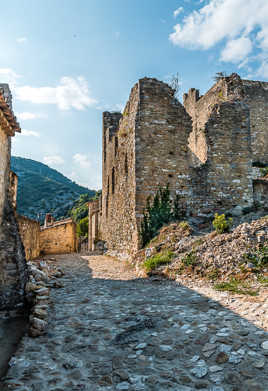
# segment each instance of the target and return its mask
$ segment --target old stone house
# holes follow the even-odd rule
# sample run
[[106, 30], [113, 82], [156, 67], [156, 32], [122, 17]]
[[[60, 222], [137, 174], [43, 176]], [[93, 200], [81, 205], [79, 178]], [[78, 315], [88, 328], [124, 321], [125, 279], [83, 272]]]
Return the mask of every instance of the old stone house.
[[24, 289], [27, 278], [27, 269], [24, 250], [20, 237], [17, 223], [13, 206], [14, 206], [16, 189], [16, 177], [10, 173], [11, 137], [15, 135], [15, 132], [20, 132], [20, 128], [12, 111], [11, 94], [7, 84], [1, 84], [0, 87], [0, 309], [13, 308], [23, 303], [24, 297]]
[[181, 203], [187, 215], [198, 223], [211, 219], [214, 213], [229, 211], [239, 213], [245, 208], [251, 207], [255, 201], [265, 203], [268, 199], [268, 182], [261, 178], [259, 167], [268, 166], [268, 83], [241, 79], [237, 74], [220, 78], [204, 96], [199, 96], [199, 91], [193, 88], [185, 95], [183, 106], [174, 96], [174, 90], [168, 85], [153, 78], [144, 78], [138, 81], [132, 89], [123, 113], [103, 112], [103, 171], [102, 198], [91, 214], [89, 241], [94, 249], [94, 234], [106, 241], [108, 249], [130, 254], [139, 248], [139, 228], [147, 197], [154, 195], [159, 186], [169, 185], [172, 195], [179, 194]]

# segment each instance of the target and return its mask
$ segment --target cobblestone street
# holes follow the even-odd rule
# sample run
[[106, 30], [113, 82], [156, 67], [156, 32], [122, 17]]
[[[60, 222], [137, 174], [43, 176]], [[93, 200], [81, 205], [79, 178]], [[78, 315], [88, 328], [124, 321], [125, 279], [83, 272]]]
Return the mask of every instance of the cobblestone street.
[[[130, 390], [154, 390], [190, 391], [198, 389], [209, 391], [268, 391], [268, 333], [252, 322], [225, 307], [215, 300], [176, 282], [137, 278], [134, 270], [121, 262], [102, 256], [82, 256], [74, 255], [57, 256], [57, 261], [65, 273], [61, 281], [64, 287], [51, 290], [49, 324], [47, 334], [38, 338], [23, 337], [15, 357], [11, 358], [10, 368], [1, 388], [2, 391], [12, 390], [21, 391]], [[259, 306], [260, 317], [267, 317], [268, 299]], [[248, 311], [257, 311], [253, 303]], [[239, 308], [239, 299], [232, 299], [237, 304]], [[221, 293], [222, 297], [230, 297], [225, 293]]]

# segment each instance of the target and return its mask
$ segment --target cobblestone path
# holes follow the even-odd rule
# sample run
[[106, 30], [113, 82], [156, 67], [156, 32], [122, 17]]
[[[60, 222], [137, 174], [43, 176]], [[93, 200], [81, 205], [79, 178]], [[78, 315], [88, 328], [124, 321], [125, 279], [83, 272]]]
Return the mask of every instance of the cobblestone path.
[[34, 339], [24, 336], [16, 355], [11, 361], [12, 365], [0, 390], [32, 391], [119, 390], [158, 390], [189, 391], [199, 389], [209, 391], [268, 391], [268, 333], [213, 300], [177, 283], [169, 281], [155, 281], [148, 279], [138, 279], [133, 271], [119, 262], [107, 257], [82, 257], [74, 255], [57, 257], [65, 273], [61, 280], [64, 286], [51, 292], [51, 310], [47, 335]]

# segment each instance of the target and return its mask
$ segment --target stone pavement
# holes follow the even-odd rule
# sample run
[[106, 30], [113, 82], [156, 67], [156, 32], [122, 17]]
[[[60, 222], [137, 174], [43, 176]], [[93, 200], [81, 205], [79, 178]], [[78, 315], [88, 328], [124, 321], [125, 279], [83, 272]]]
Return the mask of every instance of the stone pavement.
[[[62, 391], [155, 390], [190, 391], [198, 389], [209, 391], [268, 391], [268, 333], [214, 300], [175, 282], [137, 278], [134, 271], [121, 262], [102, 256], [82, 257], [78, 255], [57, 256], [57, 260], [66, 274], [62, 277], [63, 288], [51, 290], [51, 309], [47, 334], [38, 338], [24, 337], [15, 356], [11, 359], [9, 372], [0, 387], [1, 391], [13, 390], [20, 391]], [[265, 302], [264, 311], [268, 309]]]

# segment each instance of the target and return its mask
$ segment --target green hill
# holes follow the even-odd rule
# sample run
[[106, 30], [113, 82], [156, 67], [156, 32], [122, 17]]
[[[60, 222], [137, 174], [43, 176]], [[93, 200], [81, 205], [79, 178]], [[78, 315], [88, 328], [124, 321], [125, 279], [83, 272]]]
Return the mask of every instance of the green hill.
[[79, 185], [69, 179], [57, 171], [42, 163], [29, 159], [13, 156], [11, 159], [11, 169], [18, 175], [18, 185], [17, 208], [18, 213], [33, 219], [43, 222], [46, 213], [52, 213], [55, 219], [67, 217], [70, 210], [73, 206], [75, 201], [79, 198], [81, 194], [87, 194], [91, 197], [94, 197], [96, 191]]

